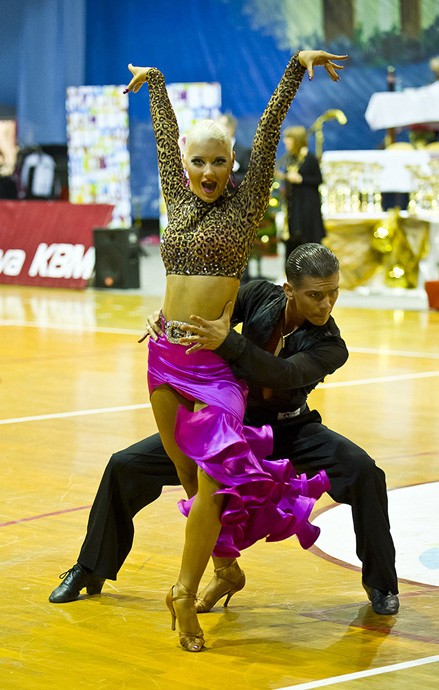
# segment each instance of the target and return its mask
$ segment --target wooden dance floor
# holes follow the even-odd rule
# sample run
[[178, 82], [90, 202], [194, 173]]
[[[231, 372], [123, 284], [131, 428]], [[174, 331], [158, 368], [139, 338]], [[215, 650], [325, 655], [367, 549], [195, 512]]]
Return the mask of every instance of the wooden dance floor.
[[208, 648], [199, 655], [181, 650], [163, 599], [178, 573], [185, 523], [175, 504], [183, 494], [179, 487], [166, 487], [161, 498], [137, 515], [134, 547], [116, 582], [106, 581], [102, 594], [59, 606], [48, 602], [49, 593], [59, 584], [58, 575], [75, 564], [98, 482], [111, 454], [156, 430], [146, 391], [146, 346], [137, 344], [147, 313], [160, 306], [161, 298], [142, 295], [141, 291], [70, 290], [0, 286], [1, 359], [0, 418], [2, 477], [0, 485], [1, 511], [1, 690], [154, 690], [251, 690], [309, 689], [330, 686], [343, 689], [428, 690], [439, 687], [438, 544], [439, 465], [439, 312], [374, 310], [336, 307], [334, 314], [351, 351], [349, 362], [315, 391], [309, 401], [319, 409], [326, 424], [365, 447], [387, 473], [392, 531], [397, 546], [401, 609], [397, 617], [376, 616], [368, 605], [353, 548], [351, 517], [326, 496], [318, 502], [313, 516], [322, 528], [321, 536], [309, 553], [300, 548], [295, 538], [276, 544], [259, 543], [244, 553], [240, 561], [247, 575], [247, 587], [233, 597], [227, 610], [220, 606], [200, 617]]

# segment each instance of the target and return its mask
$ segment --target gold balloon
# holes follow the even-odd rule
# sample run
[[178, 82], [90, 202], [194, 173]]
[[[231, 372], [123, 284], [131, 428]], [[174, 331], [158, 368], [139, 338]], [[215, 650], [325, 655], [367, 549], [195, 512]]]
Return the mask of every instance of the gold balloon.
[[406, 272], [402, 266], [398, 265], [394, 265], [388, 269], [385, 275], [385, 284], [389, 287], [395, 287], [404, 288], [413, 287], [409, 283]]
[[392, 251], [393, 243], [393, 232], [386, 222], [378, 222], [374, 227], [372, 232], [371, 247], [375, 250], [382, 254], [390, 253]]

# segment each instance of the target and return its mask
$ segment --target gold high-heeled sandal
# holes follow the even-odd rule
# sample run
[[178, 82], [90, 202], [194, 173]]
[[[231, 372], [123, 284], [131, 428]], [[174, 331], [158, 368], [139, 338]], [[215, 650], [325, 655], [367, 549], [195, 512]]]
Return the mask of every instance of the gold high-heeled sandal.
[[240, 568], [235, 560], [231, 565], [215, 569], [213, 578], [203, 591], [195, 603], [196, 613], [204, 613], [210, 611], [223, 596], [227, 596], [223, 607], [227, 607], [232, 595], [244, 588], [246, 580], [244, 571]]
[[[179, 580], [176, 585], [171, 588], [166, 598], [166, 602], [171, 614], [171, 629], [175, 630], [175, 625], [177, 616], [175, 610], [173, 602], [180, 599], [192, 599], [195, 606], [196, 594], [187, 589]], [[197, 633], [179, 631], [180, 644], [186, 651], [193, 652], [200, 652], [204, 647], [205, 643], [201, 627]], [[177, 594], [174, 596], [174, 588], [177, 588]]]

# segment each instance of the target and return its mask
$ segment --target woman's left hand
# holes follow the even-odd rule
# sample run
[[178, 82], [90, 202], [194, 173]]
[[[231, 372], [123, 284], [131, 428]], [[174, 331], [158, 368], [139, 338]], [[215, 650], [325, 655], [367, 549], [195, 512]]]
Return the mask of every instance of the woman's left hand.
[[343, 66], [335, 64], [332, 60], [344, 60], [349, 57], [346, 55], [335, 55], [322, 50], [305, 50], [299, 52], [298, 58], [301, 65], [306, 68], [310, 79], [312, 79], [314, 75], [314, 66], [324, 66], [330, 77], [334, 81], [340, 80], [340, 77], [336, 70], [342, 70]]

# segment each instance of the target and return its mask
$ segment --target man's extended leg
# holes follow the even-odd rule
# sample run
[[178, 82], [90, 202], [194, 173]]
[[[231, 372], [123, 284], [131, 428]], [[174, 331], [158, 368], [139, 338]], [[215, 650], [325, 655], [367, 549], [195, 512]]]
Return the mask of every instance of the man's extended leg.
[[158, 498], [166, 485], [178, 485], [179, 481], [174, 465], [165, 453], [158, 433], [112, 455], [103, 475], [90, 512], [86, 536], [79, 555], [77, 564], [63, 575], [63, 581], [50, 595], [49, 600], [54, 603], [62, 603], [76, 599], [85, 586], [90, 594], [100, 592], [105, 579], [115, 579], [132, 546], [134, 534], [133, 517], [143, 508]]
[[[275, 446], [276, 457], [290, 457], [297, 473], [305, 472], [310, 477], [323, 468], [327, 473], [331, 484], [330, 496], [339, 503], [346, 503], [351, 505], [355, 532], [357, 555], [362, 562], [363, 584], [376, 613], [395, 614], [399, 605], [397, 596], [398, 586], [395, 565], [395, 549], [391, 534], [388, 514], [386, 482], [384, 473], [362, 448], [313, 419], [315, 412], [304, 414], [293, 422], [279, 423], [274, 426]], [[306, 423], [307, 418], [311, 419], [310, 423]]]

